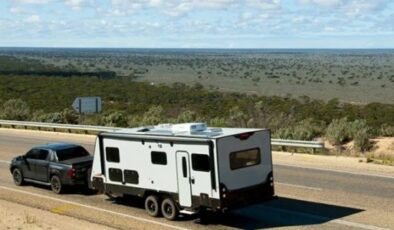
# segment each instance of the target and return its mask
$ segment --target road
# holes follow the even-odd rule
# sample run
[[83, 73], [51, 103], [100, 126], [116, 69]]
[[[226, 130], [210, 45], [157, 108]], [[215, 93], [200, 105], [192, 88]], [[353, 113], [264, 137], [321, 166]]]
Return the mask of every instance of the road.
[[0, 129], [0, 199], [28, 206], [35, 207], [55, 213], [80, 219], [105, 226], [122, 229], [155, 229], [159, 228], [182, 229], [227, 229], [231, 228], [252, 229], [272, 228], [295, 229], [378, 229], [394, 229], [394, 177], [386, 177], [362, 174], [348, 173], [338, 171], [322, 170], [274, 164], [275, 187], [278, 198], [271, 201], [236, 210], [224, 215], [214, 215], [208, 223], [200, 224], [197, 217], [183, 217], [180, 221], [171, 222], [161, 218], [151, 218], [146, 215], [139, 200], [110, 200], [103, 195], [78, 193], [68, 193], [64, 195], [55, 195], [48, 188], [30, 185], [20, 187], [14, 186], [8, 167], [8, 162], [13, 156], [24, 153], [32, 146], [49, 142], [66, 142], [79, 143], [92, 152], [94, 148], [94, 137], [84, 135], [12, 131]]

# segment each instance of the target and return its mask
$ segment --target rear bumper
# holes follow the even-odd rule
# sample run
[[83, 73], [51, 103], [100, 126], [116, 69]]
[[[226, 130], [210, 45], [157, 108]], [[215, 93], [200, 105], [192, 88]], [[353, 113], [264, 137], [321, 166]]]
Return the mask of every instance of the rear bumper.
[[273, 176], [272, 171], [267, 177], [264, 183], [249, 187], [240, 189], [223, 192], [224, 186], [221, 186], [221, 209], [228, 209], [242, 207], [258, 203], [263, 201], [270, 200], [275, 198], [275, 193], [274, 189]]

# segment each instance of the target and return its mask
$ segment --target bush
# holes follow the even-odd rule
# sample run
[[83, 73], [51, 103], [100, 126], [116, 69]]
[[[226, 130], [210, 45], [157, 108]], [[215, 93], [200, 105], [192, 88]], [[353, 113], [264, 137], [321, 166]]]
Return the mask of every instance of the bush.
[[326, 133], [326, 137], [330, 143], [334, 144], [335, 145], [339, 145], [346, 141], [350, 139], [349, 136], [349, 123], [346, 118], [342, 118], [340, 119], [335, 119], [331, 122], [327, 128]]
[[176, 123], [182, 123], [193, 122], [197, 121], [197, 116], [195, 112], [194, 111], [186, 110], [184, 111], [178, 115], [177, 120], [176, 118]]
[[78, 124], [79, 122], [79, 114], [77, 114], [74, 110], [67, 108], [65, 109], [64, 109], [62, 113], [63, 121], [64, 123], [71, 124]]
[[209, 120], [208, 124], [209, 122], [209, 126], [216, 127], [225, 127], [229, 125], [226, 123], [226, 119], [225, 118], [217, 117], [216, 117], [214, 118], [210, 120]]
[[368, 133], [370, 129], [368, 126], [366, 122], [366, 120], [356, 120], [354, 121], [349, 123], [350, 129], [349, 127], [348, 134], [348, 135], [350, 139], [354, 139], [356, 136], [360, 131], [365, 129]]
[[393, 125], [383, 124], [380, 129], [380, 135], [387, 137], [394, 137], [394, 127]]
[[370, 145], [369, 137], [370, 137], [368, 133], [368, 129], [361, 129], [355, 134], [354, 139], [354, 146], [355, 150], [363, 152], [367, 151], [370, 147], [371, 143]]
[[164, 115], [164, 111], [162, 107], [154, 105], [148, 111], [144, 113], [142, 120], [142, 125], [156, 125], [163, 122]]
[[298, 123], [294, 126], [291, 127], [281, 128], [274, 132], [273, 136], [277, 138], [284, 139], [306, 140], [312, 140], [322, 134], [324, 130], [324, 124], [317, 122], [312, 119], [305, 119]]
[[321, 135], [324, 131], [324, 124], [317, 122], [312, 119], [305, 119], [300, 122], [294, 127], [293, 134], [293, 139], [300, 140], [312, 140], [317, 137]]
[[2, 109], [2, 113], [0, 114], [1, 118], [9, 120], [18, 120], [22, 121], [27, 120], [30, 118], [30, 111], [29, 107], [26, 102], [25, 102], [21, 99], [10, 99], [3, 104]]
[[101, 120], [101, 124], [105, 126], [125, 127], [128, 125], [127, 121], [127, 117], [125, 114], [125, 113], [118, 111], [114, 111], [103, 116]]

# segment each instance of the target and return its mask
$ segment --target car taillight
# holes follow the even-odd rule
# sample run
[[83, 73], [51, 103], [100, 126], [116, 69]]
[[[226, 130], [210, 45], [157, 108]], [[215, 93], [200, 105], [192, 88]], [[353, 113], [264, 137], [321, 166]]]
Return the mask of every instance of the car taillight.
[[67, 172], [67, 176], [70, 178], [74, 178], [75, 176], [76, 171], [75, 168], [70, 168]]

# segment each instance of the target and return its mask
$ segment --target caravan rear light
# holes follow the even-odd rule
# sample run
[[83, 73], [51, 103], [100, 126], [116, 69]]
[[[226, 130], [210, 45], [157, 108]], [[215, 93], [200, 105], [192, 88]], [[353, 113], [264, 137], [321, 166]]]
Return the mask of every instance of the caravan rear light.
[[246, 132], [248, 133], [243, 133], [235, 135], [235, 137], [241, 140], [245, 140], [247, 139], [255, 133], [253, 132]]
[[75, 176], [76, 171], [75, 168], [70, 168], [67, 172], [67, 176], [70, 178], [74, 178]]

